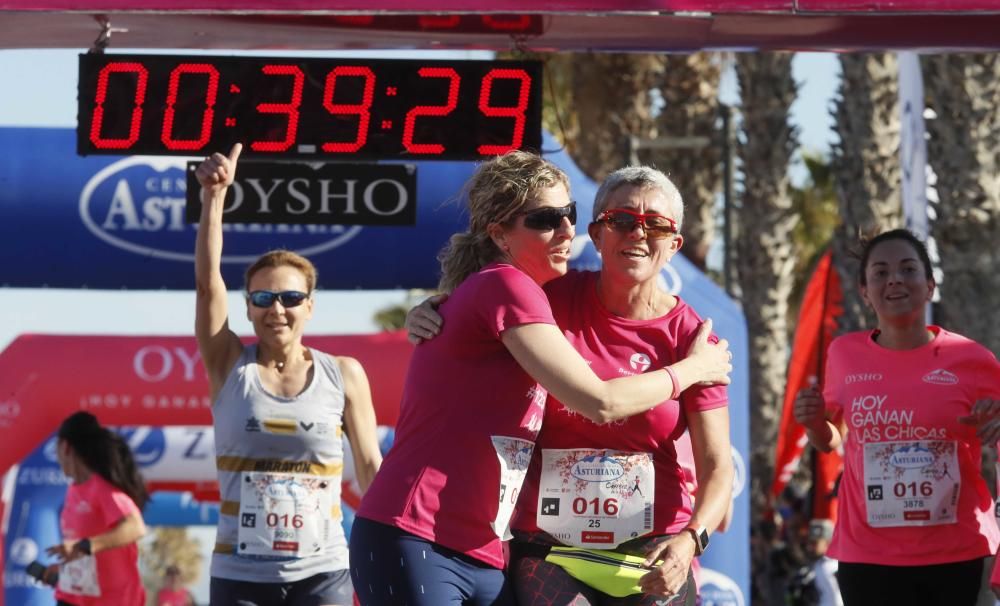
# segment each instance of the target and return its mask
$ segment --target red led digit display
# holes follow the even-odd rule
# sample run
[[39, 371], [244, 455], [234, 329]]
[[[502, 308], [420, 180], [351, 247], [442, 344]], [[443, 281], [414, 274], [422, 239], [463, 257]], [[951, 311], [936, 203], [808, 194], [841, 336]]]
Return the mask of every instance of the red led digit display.
[[519, 148], [538, 149], [541, 143], [541, 63], [528, 61], [431, 61], [249, 57], [204, 57], [157, 55], [86, 54], [80, 56], [78, 145], [79, 154], [203, 155], [228, 148], [237, 141], [245, 144], [244, 153], [261, 157], [325, 159], [414, 159], [473, 160]]
[[[199, 150], [208, 142], [214, 115], [214, 106], [217, 98], [219, 74], [215, 68], [208, 64], [199, 64], [183, 63], [176, 67], [170, 74], [161, 140], [168, 149], [175, 150]], [[205, 105], [202, 115], [201, 126], [197, 139], [181, 140], [173, 138], [172, 132], [176, 111], [176, 106], [181, 79], [184, 74], [204, 74], [207, 78], [207, 84], [205, 92]]]

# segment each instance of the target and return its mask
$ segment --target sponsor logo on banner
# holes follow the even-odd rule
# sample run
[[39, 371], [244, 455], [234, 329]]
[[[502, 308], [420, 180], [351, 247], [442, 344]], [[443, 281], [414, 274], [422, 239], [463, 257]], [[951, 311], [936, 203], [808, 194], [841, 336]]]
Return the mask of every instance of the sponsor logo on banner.
[[572, 466], [571, 471], [571, 475], [578, 479], [590, 482], [602, 482], [615, 480], [623, 476], [625, 472], [624, 467], [614, 458], [603, 455], [591, 455], [583, 458]]
[[930, 384], [947, 385], [954, 385], [959, 383], [958, 377], [954, 374], [944, 369], [938, 369], [929, 373], [922, 378], [923, 381]]
[[39, 550], [37, 543], [32, 539], [28, 537], [19, 537], [11, 542], [9, 550], [9, 558], [12, 563], [21, 566], [25, 566], [38, 558]]
[[734, 473], [732, 491], [732, 499], [734, 500], [744, 491], [746, 480], [746, 466], [743, 458], [738, 449], [732, 447], [731, 451], [734, 469]]
[[[187, 185], [184, 159], [162, 157], [136, 156], [123, 159], [106, 166], [87, 181], [80, 194], [79, 211], [81, 221], [94, 236], [116, 248], [145, 257], [192, 263], [196, 226], [184, 221]], [[252, 262], [260, 254], [274, 247], [274, 235], [283, 236], [288, 248], [307, 257], [339, 247], [357, 236], [363, 228], [355, 225], [226, 224], [222, 227], [226, 233], [226, 253], [221, 261], [242, 265]]]
[[[416, 169], [414, 165], [358, 163], [311, 164], [274, 162], [242, 162], [239, 167], [234, 182], [228, 191], [222, 221], [229, 223], [374, 225], [414, 225], [416, 220]], [[201, 211], [200, 189], [195, 174], [198, 163], [192, 162], [187, 165], [187, 201], [185, 217], [189, 223], [197, 223]]]
[[911, 469], [919, 469], [935, 463], [935, 457], [929, 450], [918, 445], [913, 445], [900, 448], [894, 452], [889, 459], [890, 464], [898, 468]]
[[119, 429], [120, 433], [132, 450], [135, 461], [141, 467], [151, 466], [158, 462], [164, 455], [166, 448], [166, 441], [163, 429], [145, 426]]
[[700, 605], [705, 606], [745, 606], [745, 598], [738, 584], [730, 577], [714, 569], [702, 567], [699, 574], [699, 589]]

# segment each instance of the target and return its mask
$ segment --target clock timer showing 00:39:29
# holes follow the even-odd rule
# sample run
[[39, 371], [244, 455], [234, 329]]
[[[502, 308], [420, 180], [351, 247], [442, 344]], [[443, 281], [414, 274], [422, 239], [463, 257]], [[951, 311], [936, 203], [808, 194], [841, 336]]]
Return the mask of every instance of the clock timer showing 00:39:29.
[[77, 152], [81, 155], [172, 155], [195, 156], [227, 151], [236, 142], [244, 143], [244, 154], [257, 157], [304, 158], [319, 160], [403, 159], [475, 160], [517, 149], [538, 150], [541, 144], [541, 63], [530, 61], [433, 61], [148, 55], [86, 54], [79, 57]]

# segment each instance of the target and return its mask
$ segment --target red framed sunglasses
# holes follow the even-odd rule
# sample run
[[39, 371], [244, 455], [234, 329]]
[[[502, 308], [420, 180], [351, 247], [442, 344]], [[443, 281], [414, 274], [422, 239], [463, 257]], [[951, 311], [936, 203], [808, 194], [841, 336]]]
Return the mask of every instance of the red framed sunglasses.
[[637, 225], [642, 227], [649, 238], [658, 239], [665, 238], [678, 232], [676, 221], [671, 218], [655, 213], [646, 214], [622, 208], [604, 210], [596, 219], [594, 223], [603, 223], [613, 230], [623, 234], [631, 233]]

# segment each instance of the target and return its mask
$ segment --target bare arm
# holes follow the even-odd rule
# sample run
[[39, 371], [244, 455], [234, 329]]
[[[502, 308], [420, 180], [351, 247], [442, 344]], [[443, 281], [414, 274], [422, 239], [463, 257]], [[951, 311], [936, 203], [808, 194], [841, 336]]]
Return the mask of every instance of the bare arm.
[[[689, 428], [698, 484], [698, 492], [689, 526], [694, 527], [704, 526], [710, 531], [717, 529], [727, 514], [732, 498], [733, 465], [729, 435], [729, 417], [727, 407], [689, 414]], [[655, 595], [667, 595], [675, 592], [685, 581], [696, 552], [695, 542], [690, 532], [682, 532], [656, 545], [647, 553], [645, 565], [656, 567], [641, 578], [639, 583], [644, 593]]]
[[[505, 330], [501, 336], [502, 342], [524, 370], [564, 404], [599, 424], [644, 412], [668, 398], [673, 391], [673, 383], [667, 371], [659, 370], [635, 376], [602, 381], [556, 327], [548, 324], [527, 324]], [[711, 328], [711, 321], [706, 321], [699, 329], [688, 357], [670, 366], [678, 377], [680, 392], [701, 381], [728, 385], [731, 368], [727, 342], [723, 339], [717, 344], [708, 343], [707, 338]]]
[[216, 152], [199, 165], [196, 175], [201, 186], [202, 211], [200, 217], [195, 250], [196, 298], [195, 331], [201, 356], [209, 378], [212, 400], [214, 401], [228, 374], [242, 350], [242, 344], [228, 326], [227, 293], [221, 272], [221, 262], [223, 241], [222, 228], [222, 216], [226, 193], [234, 178], [238, 159], [243, 147], [237, 142], [230, 152], [229, 158]]
[[732, 486], [734, 471], [732, 460], [728, 407], [723, 407], [688, 415], [689, 428], [698, 484], [698, 496], [696, 500], [690, 524], [694, 526], [703, 526], [712, 531], [720, 527], [725, 519], [732, 500]]
[[[105, 532], [88, 538], [90, 543], [90, 553], [95, 554], [102, 551], [135, 543], [145, 534], [146, 529], [140, 513], [136, 512], [127, 515], [120, 519], [112, 528]], [[46, 549], [47, 553], [59, 557], [64, 563], [88, 555], [76, 547], [80, 541], [65, 541], [61, 544]]]
[[362, 366], [356, 359], [348, 357], [337, 357], [344, 380], [345, 400], [344, 419], [354, 461], [355, 473], [363, 493], [370, 485], [382, 462], [376, 431], [376, 417], [372, 401], [370, 386], [365, 372]]

